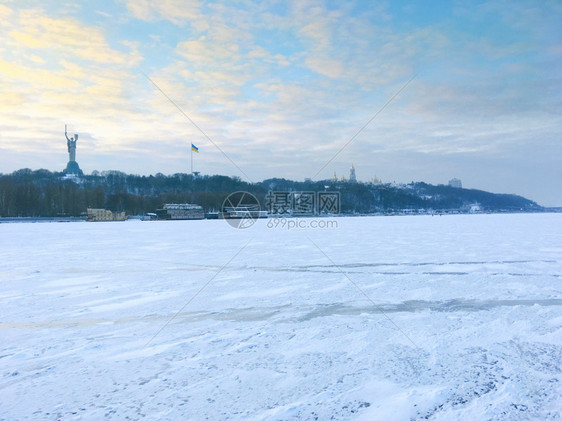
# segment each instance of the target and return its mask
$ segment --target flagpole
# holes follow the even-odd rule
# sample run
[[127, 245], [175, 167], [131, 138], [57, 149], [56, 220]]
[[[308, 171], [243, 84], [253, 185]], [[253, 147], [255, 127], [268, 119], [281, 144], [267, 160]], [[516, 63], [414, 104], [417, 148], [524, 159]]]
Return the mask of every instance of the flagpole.
[[193, 146], [191, 143], [190, 147], [191, 157], [191, 174], [193, 178]]

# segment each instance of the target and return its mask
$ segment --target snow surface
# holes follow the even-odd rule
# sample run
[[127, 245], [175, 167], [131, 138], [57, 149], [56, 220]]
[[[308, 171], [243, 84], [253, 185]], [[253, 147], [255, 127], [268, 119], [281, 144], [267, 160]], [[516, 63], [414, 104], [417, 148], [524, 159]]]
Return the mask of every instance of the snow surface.
[[386, 420], [397, 419], [561, 419], [562, 405], [562, 214], [514, 214], [500, 215], [417, 216], [337, 218], [338, 229], [292, 230], [268, 228], [266, 219], [247, 230], [238, 230], [219, 220], [164, 222], [55, 223], [0, 223], [0, 419], [247, 419], [251, 420], [332, 419]]

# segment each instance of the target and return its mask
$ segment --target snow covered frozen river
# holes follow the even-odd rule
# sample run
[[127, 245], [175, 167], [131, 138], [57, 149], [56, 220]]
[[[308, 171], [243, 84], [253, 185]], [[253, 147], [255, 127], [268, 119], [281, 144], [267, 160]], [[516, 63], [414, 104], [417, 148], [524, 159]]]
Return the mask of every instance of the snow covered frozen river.
[[511, 214], [501, 215], [416, 216], [337, 218], [337, 229], [294, 229], [268, 228], [266, 219], [245, 230], [236, 230], [223, 221], [76, 223], [0, 223], [0, 419], [212, 419], [267, 420], [560, 419], [562, 412], [562, 214]]

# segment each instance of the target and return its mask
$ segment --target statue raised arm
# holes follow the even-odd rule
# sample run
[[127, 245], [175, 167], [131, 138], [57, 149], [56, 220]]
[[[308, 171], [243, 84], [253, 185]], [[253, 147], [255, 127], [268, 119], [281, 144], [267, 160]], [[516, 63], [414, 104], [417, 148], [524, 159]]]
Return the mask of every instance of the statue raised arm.
[[71, 139], [68, 138], [67, 133], [67, 126], [65, 123], [65, 136], [68, 142], [72, 141], [71, 140]]
[[78, 134], [74, 134], [74, 137], [69, 138], [67, 134], [67, 125], [65, 125], [65, 136], [68, 142], [76, 142], [78, 139]]

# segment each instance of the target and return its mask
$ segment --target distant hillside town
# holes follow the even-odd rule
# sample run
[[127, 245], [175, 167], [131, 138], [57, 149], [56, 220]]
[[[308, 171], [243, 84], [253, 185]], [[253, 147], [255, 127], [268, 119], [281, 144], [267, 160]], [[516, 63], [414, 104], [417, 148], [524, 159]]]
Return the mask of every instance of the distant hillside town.
[[[86, 176], [76, 161], [78, 134], [69, 137], [65, 125], [65, 134], [69, 158], [66, 168], [61, 172], [53, 172], [43, 169], [38, 170], [22, 169], [9, 174], [0, 174], [0, 217], [80, 217], [92, 221], [124, 220], [129, 215], [150, 215], [163, 219], [198, 219], [220, 212], [226, 198], [233, 192], [249, 192], [258, 200], [252, 211], [260, 215], [272, 192], [285, 201], [309, 198], [309, 206], [319, 194], [335, 192], [338, 201], [337, 214], [349, 215], [390, 214], [504, 212], [532, 212], [545, 211], [537, 203], [514, 194], [495, 194], [479, 190], [463, 189], [461, 180], [454, 178], [445, 185], [432, 185], [421, 182], [406, 184], [384, 183], [375, 176], [367, 182], [357, 181], [355, 166], [351, 165], [348, 178], [334, 174], [331, 179], [315, 181], [308, 179], [301, 182], [277, 178], [269, 179], [256, 183], [246, 183], [239, 178], [219, 175], [201, 175], [193, 170], [193, 152], [199, 153], [199, 148], [191, 143], [191, 174], [179, 173], [167, 176], [160, 173], [148, 176], [132, 175], [117, 171], [94, 172]], [[291, 210], [282, 216], [293, 216]]]
[[179, 173], [167, 176], [160, 173], [148, 176], [126, 174], [119, 171], [92, 172], [89, 176], [42, 170], [21, 169], [10, 174], [0, 174], [0, 217], [85, 216], [88, 209], [105, 209], [130, 215], [146, 215], [162, 208], [164, 204], [187, 203], [199, 205], [206, 212], [219, 211], [226, 197], [235, 191], [245, 191], [254, 195], [264, 205], [268, 192], [319, 192], [332, 191], [339, 192], [342, 214], [444, 213], [475, 212], [528, 212], [545, 211], [537, 203], [514, 194], [497, 194], [460, 187], [460, 181], [451, 180], [448, 185], [433, 185], [421, 182], [406, 184], [384, 183], [377, 179], [366, 182], [359, 182], [352, 177], [348, 180], [334, 178], [327, 180], [298, 182], [281, 178], [274, 178], [255, 183], [246, 183], [239, 178], [219, 175], [197, 175]]

